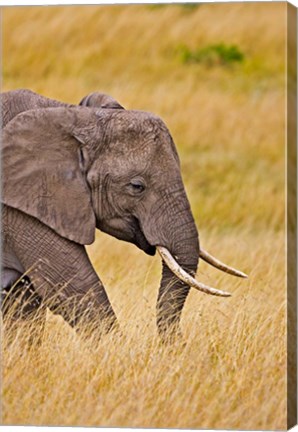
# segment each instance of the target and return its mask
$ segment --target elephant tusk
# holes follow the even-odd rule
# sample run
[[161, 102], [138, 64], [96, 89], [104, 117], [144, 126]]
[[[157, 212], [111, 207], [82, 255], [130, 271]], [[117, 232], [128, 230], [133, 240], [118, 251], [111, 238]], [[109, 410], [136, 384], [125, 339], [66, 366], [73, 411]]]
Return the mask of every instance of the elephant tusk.
[[238, 270], [228, 266], [217, 259], [204, 250], [202, 248], [200, 251], [200, 258], [201, 258], [209, 264], [219, 269], [220, 270], [235, 276], [246, 278], [249, 276]]
[[197, 281], [197, 280], [186, 272], [176, 261], [168, 250], [164, 247], [160, 246], [156, 246], [157, 250], [166, 264], [169, 268], [177, 277], [188, 285], [194, 288], [207, 294], [218, 296], [227, 297], [231, 296], [231, 294], [227, 292], [215, 289]]

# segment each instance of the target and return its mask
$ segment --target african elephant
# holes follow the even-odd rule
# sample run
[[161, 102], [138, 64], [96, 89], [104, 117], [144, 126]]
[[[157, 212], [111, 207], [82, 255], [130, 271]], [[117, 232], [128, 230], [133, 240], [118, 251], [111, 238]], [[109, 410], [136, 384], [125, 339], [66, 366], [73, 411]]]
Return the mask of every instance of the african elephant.
[[83, 106], [57, 105], [47, 106], [22, 112], [5, 124], [2, 139], [3, 183], [2, 203], [3, 269], [4, 285], [12, 285], [23, 273], [27, 273], [34, 287], [40, 303], [47, 304], [55, 313], [60, 313], [71, 326], [79, 327], [82, 316], [96, 327], [106, 330], [116, 325], [116, 317], [104, 288], [89, 260], [84, 245], [94, 242], [95, 227], [121, 240], [133, 243], [148, 254], [153, 256], [157, 249], [163, 260], [162, 277], [157, 300], [157, 327], [162, 338], [179, 331], [180, 317], [190, 286], [210, 294], [228, 296], [226, 292], [216, 290], [196, 281], [193, 276], [197, 269], [199, 256], [218, 268], [241, 277], [247, 276], [218, 261], [200, 248], [198, 234], [181, 177], [179, 159], [172, 137], [161, 119], [150, 113], [120, 109]]

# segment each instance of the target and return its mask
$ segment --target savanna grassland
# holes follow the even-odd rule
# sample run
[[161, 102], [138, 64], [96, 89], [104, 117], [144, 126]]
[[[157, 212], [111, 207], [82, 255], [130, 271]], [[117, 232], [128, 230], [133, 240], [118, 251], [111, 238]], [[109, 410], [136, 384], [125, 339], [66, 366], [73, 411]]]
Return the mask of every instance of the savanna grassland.
[[108, 335], [97, 346], [92, 339], [78, 338], [60, 318], [49, 313], [45, 335], [41, 345], [27, 348], [25, 342], [31, 329], [21, 329], [9, 345], [3, 338], [2, 351], [2, 424], [64, 425], [242, 429], [285, 429], [287, 422], [286, 395], [286, 326], [284, 187], [285, 177], [285, 73], [286, 3], [233, 3], [235, 4], [93, 6], [2, 8], [3, 46], [3, 90], [29, 88], [44, 95], [76, 104], [88, 93], [97, 90], [109, 93], [127, 108], [151, 111], [161, 116], [170, 129], [180, 156], [183, 176], [203, 247], [217, 257], [249, 274], [248, 280], [239, 280], [201, 263], [197, 276], [204, 283], [233, 292], [232, 298], [220, 299], [191, 291], [183, 313], [182, 325], [186, 346], [176, 343], [170, 348], [159, 344], [155, 326], [155, 306], [161, 269], [160, 258], [147, 256], [135, 247], [98, 232], [96, 242], [88, 248], [91, 259], [105, 286], [122, 328], [122, 335]]

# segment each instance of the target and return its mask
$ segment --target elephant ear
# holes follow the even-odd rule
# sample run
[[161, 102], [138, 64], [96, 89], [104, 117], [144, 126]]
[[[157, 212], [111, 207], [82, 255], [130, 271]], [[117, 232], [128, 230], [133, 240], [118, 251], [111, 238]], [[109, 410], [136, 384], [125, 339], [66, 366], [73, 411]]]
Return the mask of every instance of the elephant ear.
[[114, 98], [106, 94], [97, 92], [94, 92], [84, 97], [81, 101], [79, 105], [84, 106], [92, 107], [96, 107], [106, 109], [124, 109], [124, 107], [117, 102]]
[[2, 202], [36, 218], [54, 230], [60, 235], [68, 239], [81, 244], [89, 244], [94, 241], [95, 233], [95, 217], [91, 203], [90, 193], [82, 166], [83, 155], [82, 143], [75, 139], [71, 132], [75, 127], [78, 115], [74, 110], [65, 108], [51, 108], [27, 111], [18, 115], [4, 128], [2, 136], [2, 186]]

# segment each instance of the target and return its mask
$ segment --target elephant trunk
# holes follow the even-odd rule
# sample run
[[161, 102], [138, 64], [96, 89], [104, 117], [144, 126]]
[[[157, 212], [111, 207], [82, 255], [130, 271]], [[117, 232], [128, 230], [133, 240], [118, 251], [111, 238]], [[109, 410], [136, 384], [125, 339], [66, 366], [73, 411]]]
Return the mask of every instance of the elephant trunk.
[[[162, 254], [163, 261], [162, 276], [157, 301], [157, 323], [158, 331], [162, 339], [179, 334], [179, 324], [183, 308], [190, 289], [189, 284], [182, 280], [170, 269], [169, 264]], [[164, 247], [173, 257], [182, 269], [190, 275], [194, 275], [197, 270], [200, 251], [198, 233], [189, 206], [188, 201], [185, 206], [184, 214], [179, 211], [179, 218], [172, 218], [171, 223], [168, 225], [169, 235], [172, 239], [168, 244], [157, 245], [157, 249], [160, 253], [165, 251]]]
[[[190, 290], [190, 286], [174, 275], [163, 260], [162, 267], [162, 275], [157, 302], [157, 326], [159, 334], [162, 338], [179, 333], [179, 325], [182, 312], [186, 299]], [[189, 273], [195, 273], [198, 263], [198, 255], [194, 255], [194, 259], [190, 260], [187, 264], [181, 263], [182, 268], [185, 269]]]
[[179, 334], [179, 325], [182, 311], [191, 286], [207, 294], [226, 297], [230, 297], [230, 293], [210, 287], [198, 281], [194, 278], [198, 265], [199, 257], [221, 270], [240, 277], [247, 277], [244, 273], [230, 267], [213, 257], [205, 251], [200, 249], [198, 233], [186, 194], [182, 184], [176, 184], [162, 195], [163, 199], [157, 200], [152, 212], [144, 217], [141, 227], [149, 244], [154, 245], [162, 258], [162, 276], [157, 301], [157, 323], [158, 331], [162, 339], [166, 339], [175, 335]]

